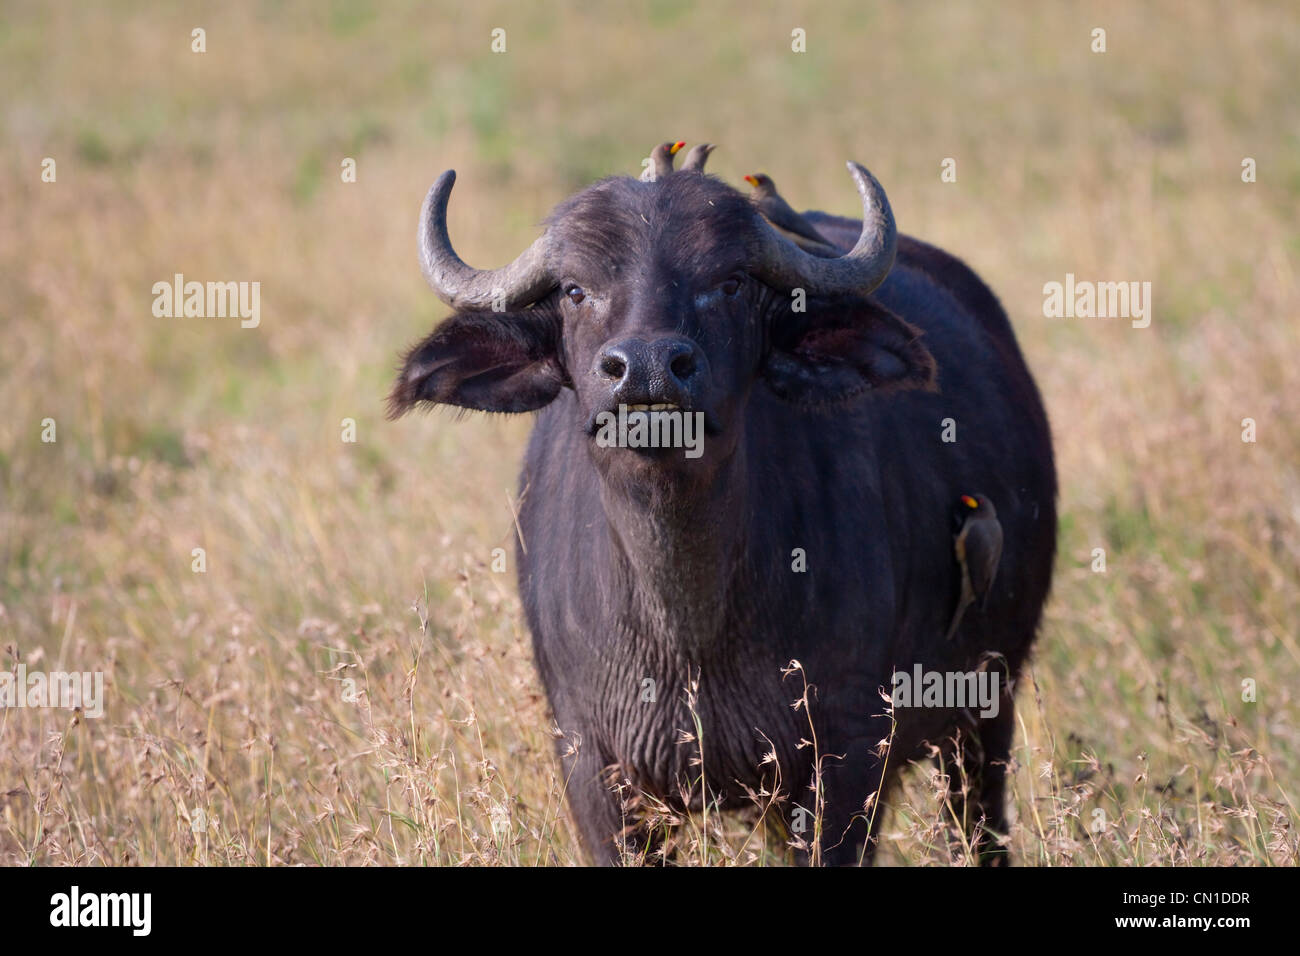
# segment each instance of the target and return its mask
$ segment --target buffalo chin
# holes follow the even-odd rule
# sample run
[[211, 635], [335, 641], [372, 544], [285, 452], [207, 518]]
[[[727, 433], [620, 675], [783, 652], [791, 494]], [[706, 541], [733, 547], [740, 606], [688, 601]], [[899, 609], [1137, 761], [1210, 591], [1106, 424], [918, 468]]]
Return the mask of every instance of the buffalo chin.
[[699, 456], [687, 457], [685, 447], [627, 447], [600, 445], [593, 433], [588, 443], [592, 461], [603, 482], [612, 489], [630, 498], [648, 504], [666, 497], [677, 501], [704, 493], [713, 483], [721, 463], [727, 456], [721, 442], [704, 441]]

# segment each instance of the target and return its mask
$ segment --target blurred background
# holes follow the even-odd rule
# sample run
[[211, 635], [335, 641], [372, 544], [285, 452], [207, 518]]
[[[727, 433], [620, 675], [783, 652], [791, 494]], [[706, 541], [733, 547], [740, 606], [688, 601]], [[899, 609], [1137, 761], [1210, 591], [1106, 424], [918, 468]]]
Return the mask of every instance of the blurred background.
[[[484, 268], [515, 257], [556, 202], [605, 174], [636, 174], [651, 145], [671, 138], [719, 143], [709, 169], [742, 189], [744, 173], [769, 172], [795, 206], [851, 214], [858, 208], [844, 160], [864, 162], [886, 186], [901, 229], [964, 258], [1002, 298], [1049, 407], [1061, 476], [1061, 541], [1054, 590], [1033, 665], [1020, 686], [1011, 850], [1020, 864], [1296, 864], [1300, 759], [1300, 314], [1299, 12], [1293, 4], [651, 3], [108, 3], [0, 1], [0, 667], [105, 671], [106, 715], [78, 722], [61, 710], [0, 710], [0, 863], [548, 863], [580, 862], [512, 574], [492, 571], [492, 548], [512, 549], [511, 501], [529, 419], [437, 414], [386, 423], [382, 404], [400, 351], [447, 314], [419, 276], [414, 225], [425, 190], [443, 168], [460, 172], [449, 218], [458, 252]], [[945, 834], [945, 779], [919, 765], [890, 804], [881, 862], [968, 863]], [[155, 318], [152, 285], [179, 272], [189, 280], [261, 282], [261, 325], [245, 330], [236, 318]], [[1153, 321], [1044, 318], [1043, 284], [1079, 279], [1152, 282]], [[786, 834], [744, 817], [686, 824], [680, 862], [787, 863]], [[956, 159], [956, 183], [940, 181], [944, 159]], [[505, 29], [505, 53], [492, 53], [492, 29]], [[794, 29], [806, 31], [806, 53], [791, 52]]]

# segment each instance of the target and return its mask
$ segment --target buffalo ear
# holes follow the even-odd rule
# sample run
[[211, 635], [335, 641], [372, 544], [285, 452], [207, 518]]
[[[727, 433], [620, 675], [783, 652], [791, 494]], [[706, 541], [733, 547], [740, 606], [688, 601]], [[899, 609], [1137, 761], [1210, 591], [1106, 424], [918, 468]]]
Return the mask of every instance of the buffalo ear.
[[809, 301], [806, 313], [782, 312], [774, 318], [771, 350], [763, 368], [763, 378], [780, 397], [801, 404], [825, 404], [849, 399], [868, 390], [888, 392], [906, 389], [936, 390], [936, 367], [934, 357], [921, 342], [922, 331], [876, 303], [868, 301], [817, 303]]
[[559, 359], [559, 320], [539, 309], [511, 313], [464, 312], [453, 315], [407, 353], [388, 399], [388, 417], [395, 419], [417, 405], [449, 405], [490, 412], [527, 412], [549, 405], [568, 380]]

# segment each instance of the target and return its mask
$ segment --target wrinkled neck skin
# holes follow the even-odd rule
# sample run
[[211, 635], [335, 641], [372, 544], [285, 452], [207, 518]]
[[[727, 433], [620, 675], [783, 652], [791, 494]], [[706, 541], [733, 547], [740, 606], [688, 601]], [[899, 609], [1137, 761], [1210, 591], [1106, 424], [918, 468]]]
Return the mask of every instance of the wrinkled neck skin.
[[602, 478], [600, 492], [610, 536], [614, 592], [607, 606], [627, 608], [628, 619], [624, 623], [634, 634], [655, 638], [654, 645], [666, 651], [675, 650], [695, 659], [716, 644], [724, 629], [733, 581], [745, 556], [745, 449], [742, 441], [705, 483], [659, 482], [643, 478], [615, 483]]

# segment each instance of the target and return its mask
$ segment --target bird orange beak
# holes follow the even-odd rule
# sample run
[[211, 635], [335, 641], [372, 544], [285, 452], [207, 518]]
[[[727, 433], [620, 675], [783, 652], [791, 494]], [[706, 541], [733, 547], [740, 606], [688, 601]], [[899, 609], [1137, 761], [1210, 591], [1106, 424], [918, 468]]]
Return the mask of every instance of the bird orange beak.
[[685, 146], [685, 141], [676, 141], [672, 146], [669, 151], [671, 155], [675, 155], [679, 150]]
[[756, 187], [759, 185], [759, 181], [755, 175], [746, 175], [742, 178], [752, 186]]
[[968, 495], [961, 495], [961, 501], [969, 508], [974, 509], [978, 509], [978, 501], [974, 498]]

